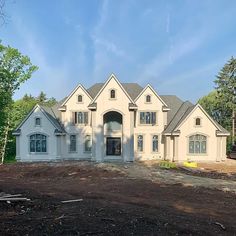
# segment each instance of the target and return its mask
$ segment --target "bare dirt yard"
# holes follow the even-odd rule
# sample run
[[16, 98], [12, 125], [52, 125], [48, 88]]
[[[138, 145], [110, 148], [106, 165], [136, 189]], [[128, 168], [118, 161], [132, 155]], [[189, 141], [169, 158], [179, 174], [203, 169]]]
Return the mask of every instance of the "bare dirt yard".
[[[4, 192], [8, 194], [19, 194], [30, 199], [30, 201], [19, 201], [13, 202], [0, 201], [0, 235], [126, 235], [236, 235], [236, 192], [236, 185], [234, 177], [236, 170], [236, 163], [230, 161], [224, 164], [230, 167], [203, 164], [194, 174], [184, 173], [189, 171], [180, 169], [174, 170], [164, 170], [159, 168], [157, 163], [113, 164], [98, 164], [87, 162], [74, 162], [27, 164], [12, 164], [0, 166], [0, 193]], [[76, 202], [61, 203], [63, 200], [81, 199]]]

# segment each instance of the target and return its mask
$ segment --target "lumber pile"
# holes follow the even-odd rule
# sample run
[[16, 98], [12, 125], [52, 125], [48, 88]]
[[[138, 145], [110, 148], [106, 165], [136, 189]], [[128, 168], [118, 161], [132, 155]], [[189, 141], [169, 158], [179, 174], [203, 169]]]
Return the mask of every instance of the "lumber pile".
[[25, 197], [22, 197], [22, 194], [7, 194], [3, 192], [0, 192], [0, 201], [6, 201], [7, 203], [11, 203], [13, 201], [29, 201], [31, 200]]

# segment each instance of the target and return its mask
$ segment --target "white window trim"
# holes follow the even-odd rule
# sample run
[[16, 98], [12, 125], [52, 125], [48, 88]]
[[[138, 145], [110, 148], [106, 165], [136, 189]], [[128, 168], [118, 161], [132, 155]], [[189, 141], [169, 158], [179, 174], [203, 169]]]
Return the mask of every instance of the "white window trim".
[[[198, 128], [202, 127], [202, 117], [196, 116], [198, 117], [194, 117], [194, 127]], [[200, 125], [196, 125], [196, 119], [199, 118], [200, 120]]]
[[[209, 138], [211, 138], [207, 135], [203, 133], [195, 133], [191, 134], [187, 136], [186, 135], [187, 141], [187, 156], [208, 156], [208, 148]], [[190, 153], [189, 150], [189, 137], [194, 136], [196, 135], [201, 135], [206, 137], [206, 153]]]
[[[50, 136], [45, 133], [41, 132], [34, 132], [32, 133], [31, 133], [27, 135], [28, 139], [28, 153], [31, 155], [48, 155], [49, 151], [49, 149], [48, 140]], [[30, 136], [35, 135], [37, 134], [40, 134], [46, 136], [46, 152], [30, 152]]]
[[[140, 110], [136, 113], [138, 113], [138, 125], [141, 126], [158, 126], [158, 112], [159, 114], [158, 110]], [[156, 112], [156, 124], [141, 124], [140, 121], [140, 113], [142, 112]]]
[[[151, 153], [154, 154], [159, 154], [160, 152], [160, 134], [153, 133], [152, 135], [151, 133]], [[158, 151], [157, 152], [153, 151], [153, 136], [157, 136], [158, 138]]]
[[[139, 133], [140, 134], [136, 134], [136, 149], [137, 153], [145, 153], [145, 140], [144, 142], [145, 138], [145, 134]], [[143, 150], [141, 151], [138, 150], [138, 136], [139, 136], [142, 135], [143, 137]]]
[[[92, 134], [90, 133], [86, 134], [85, 133], [83, 145], [84, 149], [83, 147], [84, 153], [86, 153], [91, 154], [92, 152], [92, 148], [93, 144], [92, 139]], [[86, 136], [90, 136], [91, 144], [91, 151], [86, 151], [85, 148]]]
[[[77, 134], [75, 133], [70, 133], [68, 137], [68, 142], [69, 140], [68, 145], [68, 153], [77, 153], [78, 148], [77, 145], [78, 144], [77, 139]], [[71, 151], [70, 148], [71, 142], [70, 144], [71, 139], [70, 141], [70, 136], [71, 136], [74, 135], [76, 136], [76, 147], [75, 145], [76, 149], [75, 151]]]
[[[150, 94], [146, 94], [145, 97], [145, 104], [152, 104], [152, 95]], [[150, 96], [150, 102], [147, 102], [147, 96]]]
[[[118, 89], [113, 88], [109, 89], [109, 100], [117, 100], [117, 90]], [[111, 91], [114, 90], [115, 92], [115, 98], [111, 98]]]
[[[34, 120], [35, 127], [41, 127], [42, 125], [42, 118], [40, 116], [36, 116]], [[40, 119], [40, 125], [37, 125], [36, 123], [36, 119]]]
[[[84, 102], [84, 95], [82, 94], [78, 94], [77, 97], [77, 104], [83, 104]], [[80, 102], [78, 101], [78, 97], [81, 96], [82, 96], [82, 101]]]
[[[73, 126], [82, 127], [86, 126], [90, 126], [90, 111], [88, 110], [71, 110], [71, 123]], [[88, 114], [88, 123], [84, 123], [80, 124], [77, 123], [76, 125], [74, 122], [74, 117], [73, 115], [76, 111], [77, 113], [79, 112], [83, 112], [81, 113], [87, 112]], [[78, 120], [78, 117], [77, 118]]]

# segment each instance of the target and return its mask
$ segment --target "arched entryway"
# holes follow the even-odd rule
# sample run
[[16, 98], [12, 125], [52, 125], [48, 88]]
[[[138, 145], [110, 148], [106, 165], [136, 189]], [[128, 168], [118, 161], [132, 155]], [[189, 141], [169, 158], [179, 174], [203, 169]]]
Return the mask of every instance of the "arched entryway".
[[105, 151], [105, 155], [108, 156], [115, 156], [117, 157], [122, 156], [122, 127], [123, 121], [122, 114], [118, 113], [120, 112], [112, 111], [108, 111], [110, 112], [105, 113], [103, 117], [104, 133]]

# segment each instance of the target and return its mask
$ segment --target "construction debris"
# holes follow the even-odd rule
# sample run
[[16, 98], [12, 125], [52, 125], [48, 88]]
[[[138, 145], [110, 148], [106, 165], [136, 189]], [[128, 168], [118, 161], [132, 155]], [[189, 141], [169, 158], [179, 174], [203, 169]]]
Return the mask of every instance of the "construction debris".
[[78, 202], [80, 202], [84, 200], [82, 199], [72, 199], [74, 200], [70, 200], [60, 201], [63, 203]]
[[23, 197], [19, 197], [23, 195], [21, 194], [12, 194], [14, 195], [10, 194], [6, 194], [3, 192], [1, 192], [0, 195], [0, 201], [6, 201], [7, 203], [11, 203], [11, 201], [30, 201], [30, 199]]

